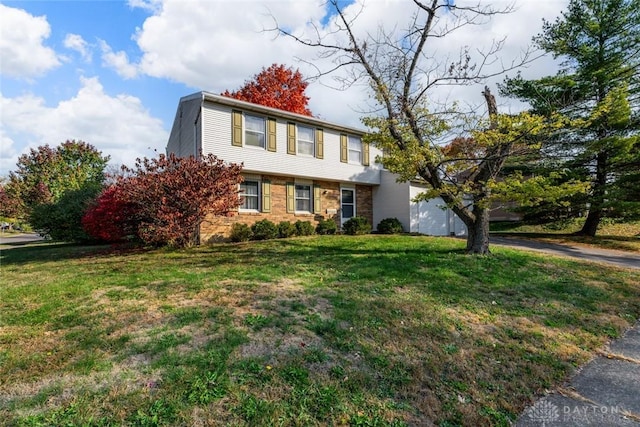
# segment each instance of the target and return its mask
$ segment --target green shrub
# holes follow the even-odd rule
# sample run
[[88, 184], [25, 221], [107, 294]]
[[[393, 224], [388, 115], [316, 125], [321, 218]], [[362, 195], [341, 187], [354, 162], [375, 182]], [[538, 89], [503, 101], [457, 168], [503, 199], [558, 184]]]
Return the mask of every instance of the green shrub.
[[313, 226], [310, 221], [303, 221], [299, 220], [295, 222], [296, 234], [298, 236], [306, 236], [313, 235], [315, 231]]
[[68, 190], [63, 193], [56, 202], [48, 203], [38, 204], [33, 207], [29, 217], [29, 221], [34, 230], [38, 231], [42, 236], [47, 236], [54, 240], [73, 242], [86, 242], [93, 239], [84, 231], [82, 224], [82, 217], [89, 204], [100, 193], [100, 188], [96, 186], [87, 185], [77, 190]]
[[367, 219], [363, 217], [356, 216], [351, 218], [343, 224], [343, 229], [346, 234], [353, 235], [361, 235], [370, 233], [372, 228]]
[[334, 220], [328, 219], [323, 219], [318, 222], [318, 223], [315, 230], [317, 234], [323, 235], [336, 234], [337, 230], [337, 225]]
[[383, 234], [396, 234], [403, 233], [404, 231], [402, 224], [397, 218], [385, 218], [379, 223], [377, 227], [377, 231]]
[[297, 231], [295, 225], [288, 221], [283, 221], [278, 224], [278, 237], [281, 238], [287, 238], [291, 237], [295, 235]]
[[246, 224], [240, 223], [236, 223], [232, 226], [230, 238], [232, 242], [242, 242], [250, 240], [252, 233], [250, 227]]
[[251, 226], [252, 236], [252, 240], [263, 240], [274, 239], [278, 237], [278, 228], [272, 221], [265, 219], [258, 221]]

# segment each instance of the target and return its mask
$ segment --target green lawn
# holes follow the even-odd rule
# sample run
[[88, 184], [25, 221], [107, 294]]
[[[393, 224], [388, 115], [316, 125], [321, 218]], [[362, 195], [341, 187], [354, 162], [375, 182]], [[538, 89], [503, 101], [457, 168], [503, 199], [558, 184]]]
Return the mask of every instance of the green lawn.
[[327, 236], [197, 248], [189, 250], [118, 251], [111, 248], [44, 244], [2, 251], [0, 261], [0, 420], [19, 426], [62, 425], [251, 425], [314, 425], [395, 426], [433, 422], [438, 425], [508, 425], [537, 396], [561, 383], [577, 366], [587, 361], [606, 341], [617, 336], [640, 317], [640, 272], [594, 265], [496, 247], [489, 258], [463, 255], [464, 240], [407, 236]]

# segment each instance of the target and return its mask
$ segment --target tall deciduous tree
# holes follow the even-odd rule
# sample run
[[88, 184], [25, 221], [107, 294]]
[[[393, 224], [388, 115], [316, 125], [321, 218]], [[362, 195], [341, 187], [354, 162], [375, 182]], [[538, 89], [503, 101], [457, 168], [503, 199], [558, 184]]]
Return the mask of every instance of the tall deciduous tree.
[[[84, 218], [85, 229], [95, 237], [105, 240], [117, 240], [128, 235], [133, 234], [147, 244], [181, 247], [190, 246], [197, 242], [199, 227], [208, 215], [225, 215], [237, 208], [240, 203], [237, 184], [242, 181], [240, 165], [232, 164], [228, 165], [222, 160], [210, 154], [199, 159], [194, 157], [180, 158], [171, 153], [168, 157], [162, 154], [157, 158], [138, 159], [134, 168], [122, 167], [125, 173], [117, 177], [116, 183], [101, 194], [96, 203], [87, 213]], [[101, 231], [99, 223], [105, 222], [105, 228]]]
[[637, 197], [639, 184], [631, 179], [640, 169], [639, 140], [640, 112], [640, 0], [571, 0], [566, 11], [554, 22], [543, 21], [543, 32], [533, 39], [537, 46], [563, 61], [560, 71], [556, 75], [534, 80], [525, 80], [519, 76], [505, 81], [502, 92], [530, 103], [535, 113], [547, 114], [557, 111], [570, 119], [567, 126], [557, 132], [544, 148], [548, 169], [569, 168], [574, 171], [583, 171], [584, 177], [591, 184], [588, 198], [589, 210], [580, 234], [595, 236], [601, 219], [608, 215], [623, 215], [631, 210], [640, 211], [640, 201]]
[[105, 156], [92, 145], [82, 141], [68, 140], [58, 146], [53, 148], [48, 145], [41, 146], [20, 157], [15, 171], [10, 172], [7, 190], [16, 194], [27, 211], [35, 205], [47, 202], [56, 202], [67, 190], [78, 190], [87, 185], [100, 186], [104, 179], [104, 171], [110, 156]]
[[21, 203], [15, 196], [6, 191], [6, 184], [2, 183], [0, 186], [0, 217], [13, 218], [18, 217], [20, 210]]
[[273, 64], [268, 68], [264, 69], [259, 73], [254, 76], [252, 80], [245, 82], [244, 86], [238, 90], [233, 92], [226, 91], [221, 95], [245, 101], [308, 116], [313, 116], [308, 107], [309, 98], [305, 95], [305, 91], [308, 85], [299, 71], [288, 68], [283, 65]]
[[83, 237], [80, 219], [87, 202], [91, 200], [100, 190], [104, 179], [104, 171], [110, 156], [105, 156], [93, 146], [83, 141], [69, 140], [53, 148], [48, 145], [41, 146], [20, 157], [15, 171], [10, 172], [9, 181], [5, 188], [9, 196], [19, 201], [19, 216], [26, 218], [34, 229], [63, 240], [75, 240]]
[[[379, 114], [365, 119], [364, 123], [373, 130], [365, 140], [385, 150], [385, 155], [381, 160], [385, 166], [405, 180], [420, 179], [432, 189], [423, 194], [423, 198], [440, 196], [468, 228], [467, 249], [469, 253], [485, 254], [489, 252], [488, 226], [492, 183], [508, 157], [512, 156], [516, 148], [528, 142], [531, 136], [542, 129], [540, 119], [529, 115], [511, 117], [499, 115], [493, 95], [487, 89], [483, 92], [488, 106], [490, 120], [476, 126], [475, 141], [482, 140], [483, 146], [461, 159], [458, 151], [443, 152], [442, 145], [453, 131], [454, 117], [446, 113], [450, 110], [432, 102], [435, 89], [441, 86], [477, 83], [486, 78], [522, 64], [530, 58], [527, 53], [508, 66], [490, 73], [485, 66], [496, 58], [502, 46], [502, 41], [496, 42], [474, 60], [470, 48], [465, 46], [452, 60], [439, 53], [446, 47], [439, 40], [447, 39], [451, 33], [464, 26], [477, 24], [497, 13], [504, 13], [484, 6], [466, 6], [446, 0], [413, 0], [414, 8], [405, 25], [399, 24], [389, 31], [381, 27], [374, 35], [357, 30], [358, 3], [342, 8], [339, 0], [328, 0], [334, 18], [325, 29], [319, 22], [313, 36], [297, 35], [279, 27], [279, 32], [305, 45], [319, 49], [321, 58], [334, 61], [330, 71], [344, 70], [347, 77], [341, 76], [346, 84], [365, 79], [373, 91]], [[454, 165], [465, 167], [455, 171]]]

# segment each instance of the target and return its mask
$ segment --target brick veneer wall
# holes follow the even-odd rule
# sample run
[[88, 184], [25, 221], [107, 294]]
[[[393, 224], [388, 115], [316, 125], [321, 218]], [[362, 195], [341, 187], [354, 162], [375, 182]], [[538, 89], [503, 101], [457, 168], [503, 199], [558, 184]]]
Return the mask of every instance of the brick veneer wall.
[[356, 215], [367, 218], [373, 229], [375, 230], [377, 224], [373, 224], [373, 198], [372, 196], [373, 190], [371, 186], [365, 186], [358, 185], [356, 188]]
[[[340, 228], [340, 183], [328, 181], [312, 181], [321, 187], [321, 214], [305, 214], [287, 213], [286, 208], [286, 183], [295, 180], [289, 177], [262, 175], [261, 179], [271, 181], [271, 213], [251, 212], [236, 212], [227, 217], [209, 215], [200, 228], [200, 239], [202, 243], [223, 241], [228, 240], [232, 226], [236, 223], [243, 223], [250, 225], [262, 219], [267, 219], [277, 224], [282, 221], [289, 221], [293, 223], [299, 220], [304, 221], [309, 221], [315, 226], [320, 219], [333, 219]], [[371, 223], [373, 220], [372, 197], [372, 187], [368, 186], [356, 185], [356, 215], [366, 217]], [[327, 213], [328, 209], [337, 213]]]

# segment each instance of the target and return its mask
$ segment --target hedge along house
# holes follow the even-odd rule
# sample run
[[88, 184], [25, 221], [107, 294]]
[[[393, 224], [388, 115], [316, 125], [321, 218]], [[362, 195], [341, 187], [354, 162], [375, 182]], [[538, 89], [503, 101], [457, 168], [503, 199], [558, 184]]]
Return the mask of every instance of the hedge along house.
[[[374, 161], [381, 151], [362, 142], [363, 130], [344, 126], [305, 116], [204, 92], [199, 92], [180, 99], [166, 151], [182, 157], [211, 153], [229, 163], [242, 163], [244, 180], [239, 189], [243, 196], [243, 202], [236, 214], [228, 217], [210, 216], [200, 227], [200, 242], [225, 240], [228, 236], [234, 223], [252, 224], [265, 218], [277, 224], [281, 221], [309, 221], [315, 225], [320, 219], [333, 219], [339, 227], [352, 216], [363, 216], [375, 227], [383, 218], [398, 217], [406, 231], [437, 235], [451, 235], [450, 228], [443, 225], [443, 210], [435, 204], [411, 202], [422, 187], [414, 183], [397, 183], [394, 176]], [[448, 222], [454, 213], [445, 211]], [[435, 225], [429, 228], [424, 226], [431, 221]]]
[[263, 218], [277, 223], [281, 221], [310, 221], [314, 226], [320, 219], [333, 219], [339, 227], [352, 216], [363, 216], [373, 223], [373, 191], [380, 183], [380, 165], [373, 161], [380, 151], [361, 142], [362, 130], [334, 124], [315, 118], [292, 113], [204, 92], [181, 98], [167, 146], [167, 153], [185, 156], [211, 153], [229, 163], [242, 163], [244, 182], [239, 186], [244, 200], [236, 215], [228, 217], [210, 217], [201, 225], [200, 242], [222, 240], [228, 237], [233, 224], [237, 222], [251, 224]]

